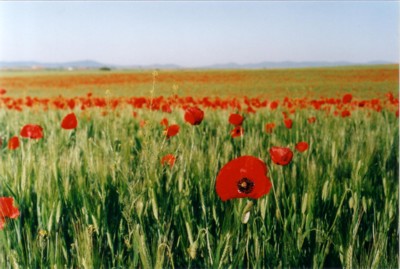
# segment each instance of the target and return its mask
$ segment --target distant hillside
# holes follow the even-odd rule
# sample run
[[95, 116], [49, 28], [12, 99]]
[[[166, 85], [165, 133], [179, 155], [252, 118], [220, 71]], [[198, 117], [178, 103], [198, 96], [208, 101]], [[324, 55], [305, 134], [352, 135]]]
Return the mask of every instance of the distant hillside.
[[19, 69], [33, 69], [37, 68], [52, 69], [56, 69], [79, 68], [99, 68], [105, 66], [107, 66], [103, 64], [95, 61], [89, 60], [85, 60], [81, 61], [65, 62], [55, 63], [51, 63], [32, 61], [27, 61], [5, 62], [0, 62], [0, 68]]
[[316, 67], [350, 66], [351, 65], [368, 65], [391, 64], [395, 63], [384, 61], [372, 61], [363, 63], [342, 61], [333, 62], [323, 61], [304, 61], [300, 62], [290, 61], [274, 62], [266, 61], [257, 63], [241, 64], [234, 63], [234, 62], [222, 64], [217, 64], [195, 67], [186, 67], [173, 64], [134, 65], [122, 65], [106, 64], [91, 60], [85, 60], [81, 61], [64, 62], [56, 63], [51, 63], [32, 61], [1, 62], [0, 63], [0, 69], [79, 69], [98, 69], [102, 67], [108, 67], [114, 69], [190, 69], [261, 69], [284, 68], [293, 68]]
[[372, 61], [363, 63], [342, 61], [333, 62], [323, 61], [312, 61], [296, 62], [292, 61], [272, 62], [265, 61], [265, 62], [256, 63], [250, 64], [242, 64], [232, 63], [222, 64], [218, 64], [202, 67], [200, 68], [221, 69], [262, 69], [285, 68], [294, 68], [317, 67], [327, 67], [342, 66], [365, 65], [367, 65], [394, 64], [386, 61]]

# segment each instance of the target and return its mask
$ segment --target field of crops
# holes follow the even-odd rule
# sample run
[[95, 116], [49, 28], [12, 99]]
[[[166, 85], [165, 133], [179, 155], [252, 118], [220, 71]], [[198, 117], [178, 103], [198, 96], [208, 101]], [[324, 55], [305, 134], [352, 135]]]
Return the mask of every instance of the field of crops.
[[382, 66], [280, 70], [220, 71], [146, 71], [0, 72], [0, 139], [0, 268], [163, 268], [316, 267], [397, 268], [399, 264], [399, 200], [399, 127], [398, 66]]

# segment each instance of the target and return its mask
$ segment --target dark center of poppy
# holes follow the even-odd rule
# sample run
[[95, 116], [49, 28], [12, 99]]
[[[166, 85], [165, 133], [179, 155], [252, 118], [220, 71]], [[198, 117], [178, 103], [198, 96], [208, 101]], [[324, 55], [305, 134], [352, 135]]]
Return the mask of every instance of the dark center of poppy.
[[254, 182], [247, 178], [243, 178], [239, 180], [237, 184], [238, 190], [243, 193], [247, 194], [251, 192], [253, 192], [252, 191], [254, 187]]

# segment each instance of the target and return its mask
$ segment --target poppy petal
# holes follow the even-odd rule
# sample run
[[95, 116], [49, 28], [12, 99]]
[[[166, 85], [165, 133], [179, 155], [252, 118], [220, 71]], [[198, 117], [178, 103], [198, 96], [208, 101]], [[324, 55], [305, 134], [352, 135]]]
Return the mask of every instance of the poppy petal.
[[229, 118], [229, 123], [235, 126], [242, 125], [242, 123], [244, 119], [244, 117], [239, 114], [231, 114]]
[[19, 146], [19, 138], [16, 136], [12, 137], [8, 142], [8, 149], [13, 150], [17, 149]]
[[14, 199], [11, 197], [0, 197], [0, 218], [3, 218], [7, 217], [12, 218], [17, 218], [19, 215], [20, 214], [18, 208], [14, 207], [13, 205]]
[[199, 125], [202, 121], [204, 117], [204, 112], [200, 109], [196, 107], [188, 107], [185, 111], [184, 117], [185, 121], [191, 124], [192, 125]]
[[292, 128], [293, 121], [291, 119], [287, 118], [285, 120], [284, 118], [284, 123], [287, 128], [290, 129]]
[[175, 124], [173, 125], [171, 125], [166, 128], [164, 132], [167, 137], [168, 138], [172, 137], [178, 134], [180, 129], [179, 125]]
[[298, 143], [297, 143], [295, 147], [299, 152], [303, 152], [307, 150], [308, 148], [308, 143], [303, 141]]
[[166, 127], [167, 128], [169, 124], [169, 123], [167, 118], [163, 118], [160, 122], [160, 124]]
[[231, 132], [231, 137], [233, 138], [242, 136], [244, 134], [244, 130], [242, 126], [236, 126]]
[[282, 165], [288, 165], [291, 161], [293, 156], [293, 152], [288, 148], [280, 147], [272, 147], [269, 152], [272, 160], [275, 164]]
[[73, 113], [69, 113], [71, 114], [66, 115], [62, 121], [61, 126], [64, 129], [69, 130], [74, 129], [76, 128], [78, 123], [77, 120], [76, 115]]
[[175, 156], [171, 154], [168, 154], [164, 156], [161, 160], [161, 164], [164, 165], [168, 165], [172, 168], [173, 167], [176, 160], [176, 157]]
[[24, 126], [23, 127], [21, 130], [20, 135], [25, 138], [39, 139], [43, 137], [43, 129], [41, 126], [33, 124], [28, 124]]

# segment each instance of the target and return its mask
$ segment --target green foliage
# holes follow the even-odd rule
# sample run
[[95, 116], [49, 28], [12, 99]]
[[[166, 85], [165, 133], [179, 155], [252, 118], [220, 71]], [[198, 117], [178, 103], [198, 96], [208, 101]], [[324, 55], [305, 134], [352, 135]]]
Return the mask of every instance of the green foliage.
[[[51, 267], [98, 268], [141, 268], [302, 267], [340, 267], [393, 268], [398, 266], [398, 189], [399, 143], [398, 122], [393, 112], [371, 112], [370, 118], [363, 111], [355, 112], [348, 118], [339, 118], [308, 110], [302, 110], [294, 116], [293, 129], [283, 127], [281, 111], [260, 110], [257, 114], [248, 114], [244, 122], [245, 136], [233, 139], [229, 135], [228, 112], [208, 110], [202, 124], [194, 127], [184, 123], [182, 110], [165, 115], [159, 112], [140, 111], [138, 117], [148, 124], [139, 128], [139, 119], [134, 119], [128, 109], [101, 116], [100, 111], [93, 110], [84, 112], [75, 111], [80, 122], [76, 131], [65, 131], [59, 127], [62, 111], [33, 112], [0, 111], [2, 135], [5, 140], [18, 133], [25, 123], [37, 123], [43, 125], [45, 136], [41, 141], [22, 140], [20, 149], [11, 152], [3, 144], [0, 157], [0, 196], [13, 196], [21, 212], [20, 219], [7, 221], [5, 229], [0, 232], [0, 268], [18, 266], [25, 268]], [[267, 163], [273, 188], [269, 194], [254, 202], [248, 223], [241, 223], [247, 199], [222, 202], [214, 192], [215, 179], [219, 170], [226, 162], [240, 155], [255, 155]], [[304, 153], [296, 152], [292, 163], [284, 167], [273, 165], [267, 152], [271, 146], [293, 146], [300, 141], [307, 141], [311, 147]], [[170, 123], [177, 123], [182, 127], [178, 135], [166, 140], [159, 121], [166, 116]], [[176, 155], [177, 161], [173, 167], [161, 167], [160, 158], [169, 153]], [[278, 125], [272, 134], [265, 134], [264, 125], [268, 122], [274, 122]], [[317, 122], [309, 125], [306, 120], [311, 114], [317, 116]]]

